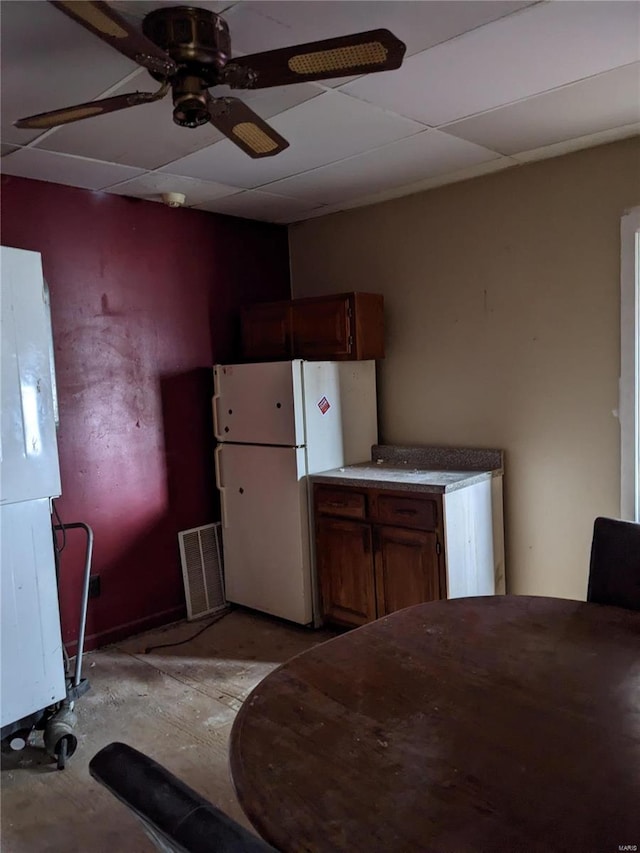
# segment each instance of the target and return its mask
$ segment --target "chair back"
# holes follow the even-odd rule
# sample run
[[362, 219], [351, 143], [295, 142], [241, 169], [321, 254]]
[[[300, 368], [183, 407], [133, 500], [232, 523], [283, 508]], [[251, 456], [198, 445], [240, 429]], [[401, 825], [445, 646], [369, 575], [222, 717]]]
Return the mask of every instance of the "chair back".
[[103, 748], [90, 760], [89, 769], [91, 775], [137, 815], [148, 835], [162, 853], [277, 853], [274, 849], [218, 809], [162, 766], [144, 754], [125, 744], [114, 742]]
[[612, 605], [640, 611], [640, 524], [611, 518], [597, 517], [594, 523], [587, 597], [588, 602]]

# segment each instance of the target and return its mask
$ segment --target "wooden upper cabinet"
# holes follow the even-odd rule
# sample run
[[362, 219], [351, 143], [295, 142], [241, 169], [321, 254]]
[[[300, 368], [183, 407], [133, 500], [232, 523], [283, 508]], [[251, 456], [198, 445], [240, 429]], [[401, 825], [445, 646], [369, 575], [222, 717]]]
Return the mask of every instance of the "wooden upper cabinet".
[[258, 360], [265, 359], [288, 359], [292, 357], [291, 302], [274, 302], [272, 303], [259, 303], [243, 309], [241, 315], [242, 350], [245, 358]]
[[243, 357], [247, 359], [264, 359], [303, 358], [311, 360], [362, 360], [384, 358], [383, 299], [382, 295], [356, 292], [294, 300], [287, 302], [255, 304], [244, 309], [241, 316]]

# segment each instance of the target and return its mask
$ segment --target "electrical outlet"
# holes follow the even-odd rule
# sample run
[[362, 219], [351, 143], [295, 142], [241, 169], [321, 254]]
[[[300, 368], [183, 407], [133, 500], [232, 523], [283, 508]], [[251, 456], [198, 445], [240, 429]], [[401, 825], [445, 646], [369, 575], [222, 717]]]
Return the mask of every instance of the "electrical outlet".
[[89, 581], [89, 598], [94, 598], [100, 596], [101, 592], [101, 580], [100, 575], [91, 575]]

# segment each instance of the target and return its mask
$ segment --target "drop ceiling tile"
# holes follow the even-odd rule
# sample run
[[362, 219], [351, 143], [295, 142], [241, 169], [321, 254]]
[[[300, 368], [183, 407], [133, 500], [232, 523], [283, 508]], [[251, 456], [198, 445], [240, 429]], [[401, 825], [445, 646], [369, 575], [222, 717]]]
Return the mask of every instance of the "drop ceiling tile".
[[18, 150], [18, 146], [2, 143], [1, 142], [0, 149], [0, 157], [4, 157], [13, 152], [14, 151]]
[[638, 60], [640, 51], [640, 3], [615, 0], [594, 0], [590, 2], [555, 2], [538, 4], [409, 58], [397, 72], [361, 78], [340, 90], [434, 127], [552, 89]]
[[103, 188], [139, 175], [141, 170], [119, 165], [58, 154], [31, 148], [23, 148], [2, 159], [2, 173], [95, 190]]
[[568, 140], [528, 151], [522, 152], [512, 155], [511, 159], [520, 163], [525, 163], [559, 156], [583, 149], [606, 144], [632, 137], [640, 136], [640, 122]]
[[[182, 127], [173, 122], [171, 96], [167, 95], [163, 100], [84, 120], [58, 129], [35, 144], [45, 149], [149, 169], [157, 168], [224, 139], [223, 135], [210, 124], [195, 128]], [[321, 94], [321, 90], [309, 84], [286, 86], [260, 91], [242, 92], [240, 96], [263, 118], [268, 118], [299, 103]], [[142, 76], [120, 87], [113, 95], [137, 90], [154, 91], [158, 85], [143, 71]], [[213, 97], [233, 94], [228, 87], [218, 87], [211, 90]]]
[[498, 154], [471, 143], [453, 139], [436, 130], [427, 130], [421, 133], [354, 157], [268, 185], [265, 189], [271, 192], [324, 204], [335, 204], [421, 181], [440, 174], [452, 172], [468, 166], [499, 158]]
[[94, 99], [134, 70], [137, 66], [48, 3], [32, 0], [29, 2], [2, 2], [2, 17], [0, 61], [2, 85], [1, 120], [3, 142], [25, 144], [38, 136], [42, 130], [18, 130], [11, 125], [18, 118]]
[[446, 126], [446, 132], [509, 155], [640, 121], [640, 63], [634, 63], [517, 103]]
[[515, 2], [487, 0], [481, 3], [470, 0], [419, 2], [412, 0], [379, 0], [375, 2], [362, 2], [358, 0], [335, 0], [329, 4], [323, 0], [308, 0], [304, 2], [291, 2], [287, 0], [271, 0], [271, 2], [240, 2], [224, 16], [230, 28], [233, 48], [246, 53], [253, 53], [357, 32], [383, 28], [390, 30], [407, 45], [408, 56], [532, 4], [530, 0]]
[[307, 218], [312, 218], [337, 212], [375, 204], [417, 193], [433, 188], [466, 180], [506, 169], [518, 164], [514, 158], [504, 157], [497, 159], [477, 164], [458, 170], [401, 186], [397, 186], [385, 191], [364, 195], [354, 199], [319, 208], [307, 214]]
[[179, 192], [185, 195], [185, 206], [190, 207], [201, 204], [214, 199], [238, 193], [238, 189], [211, 182], [202, 181], [189, 178], [156, 172], [144, 174], [138, 177], [108, 188], [108, 192], [162, 203], [162, 194], [168, 192]]
[[198, 209], [246, 218], [262, 220], [272, 222], [290, 222], [304, 218], [312, 211], [318, 209], [318, 205], [312, 204], [296, 199], [288, 198], [259, 191], [244, 191], [235, 195], [211, 201], [197, 206]]
[[388, 113], [365, 103], [330, 90], [272, 119], [270, 124], [290, 142], [290, 147], [272, 158], [251, 159], [232, 143], [226, 140], [166, 166], [161, 171], [214, 181], [245, 188], [252, 188], [374, 148], [421, 131], [422, 125]]

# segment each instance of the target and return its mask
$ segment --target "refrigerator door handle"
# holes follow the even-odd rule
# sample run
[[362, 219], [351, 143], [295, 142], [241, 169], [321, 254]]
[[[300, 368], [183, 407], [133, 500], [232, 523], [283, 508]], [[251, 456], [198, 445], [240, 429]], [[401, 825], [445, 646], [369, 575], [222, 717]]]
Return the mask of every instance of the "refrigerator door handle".
[[[218, 445], [215, 449], [214, 453], [215, 459], [215, 475], [216, 485], [220, 493], [221, 515], [222, 527], [227, 529], [227, 519], [225, 493], [225, 488], [222, 484], [221, 475], [221, 456], [223, 448], [222, 445]], [[214, 405], [214, 412], [215, 410], [215, 403]]]
[[213, 420], [214, 434], [216, 438], [220, 438], [219, 431], [218, 408], [218, 401], [220, 398], [220, 394], [214, 393], [212, 400], [212, 408]]

